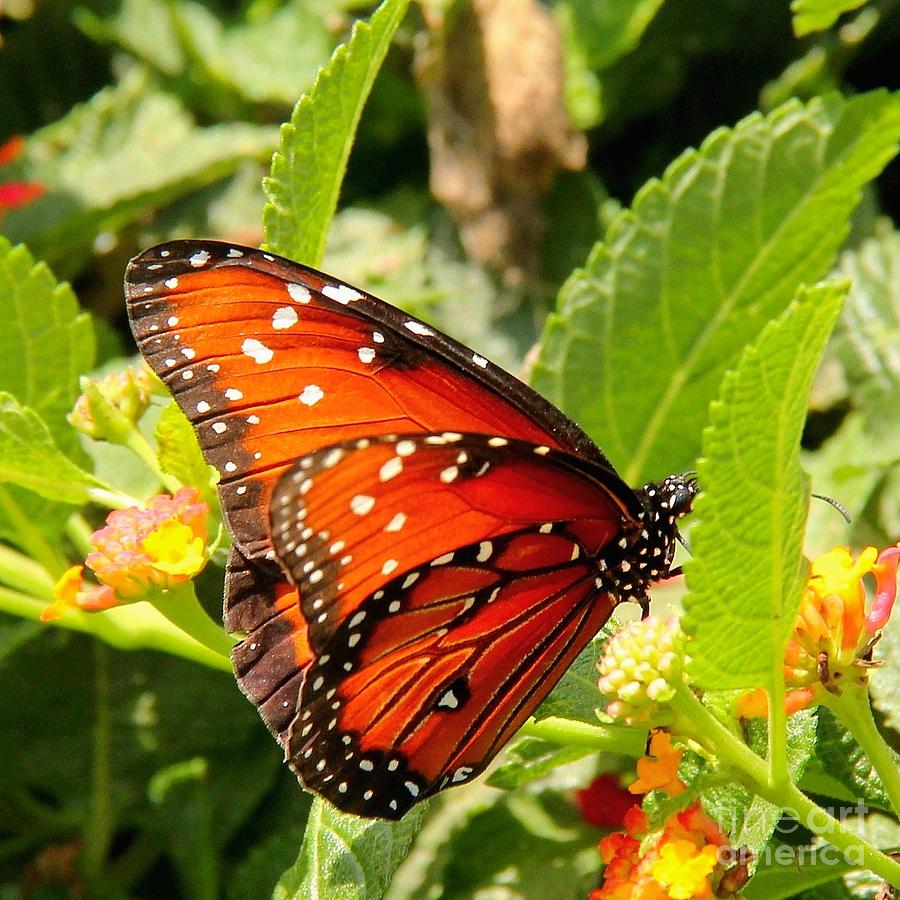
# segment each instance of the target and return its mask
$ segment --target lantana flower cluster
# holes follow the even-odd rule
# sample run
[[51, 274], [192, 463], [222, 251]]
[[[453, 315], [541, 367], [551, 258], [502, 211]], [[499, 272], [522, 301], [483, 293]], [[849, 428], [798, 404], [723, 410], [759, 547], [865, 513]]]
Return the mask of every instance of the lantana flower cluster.
[[42, 617], [45, 621], [57, 618], [67, 608], [96, 611], [140, 599], [153, 589], [168, 590], [191, 579], [201, 571], [206, 562], [207, 525], [209, 510], [195, 489], [184, 487], [171, 495], [158, 495], [146, 506], [113, 511], [107, 518], [105, 526], [94, 533], [90, 540], [93, 550], [86, 556], [85, 563], [93, 572], [99, 583], [89, 583], [82, 578], [84, 566], [73, 566], [60, 578], [55, 590], [55, 602], [44, 611]]

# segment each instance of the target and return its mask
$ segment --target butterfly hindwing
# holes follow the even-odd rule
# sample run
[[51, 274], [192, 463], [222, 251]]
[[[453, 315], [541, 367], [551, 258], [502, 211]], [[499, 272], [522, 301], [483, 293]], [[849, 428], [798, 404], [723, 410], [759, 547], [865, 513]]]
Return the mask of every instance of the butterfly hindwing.
[[542, 445], [453, 432], [434, 435], [393, 435], [330, 446], [300, 460], [275, 486], [271, 508], [273, 544], [279, 561], [298, 589], [315, 659], [302, 684], [298, 717], [290, 728], [286, 751], [304, 782], [350, 812], [396, 818], [419, 798], [478, 774], [557, 682], [569, 663], [607, 618], [612, 607], [592, 557], [633, 518], [581, 459]]

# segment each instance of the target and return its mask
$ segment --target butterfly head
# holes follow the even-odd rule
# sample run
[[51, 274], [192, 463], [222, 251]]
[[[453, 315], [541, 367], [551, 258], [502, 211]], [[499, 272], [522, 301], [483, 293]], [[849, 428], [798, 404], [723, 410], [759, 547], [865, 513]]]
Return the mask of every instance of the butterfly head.
[[659, 482], [646, 484], [638, 494], [644, 507], [644, 520], [647, 526], [651, 555], [659, 559], [659, 564], [651, 573], [655, 581], [670, 576], [670, 569], [675, 550], [676, 542], [680, 540], [678, 521], [690, 512], [699, 490], [695, 472], [689, 472], [678, 475], [671, 475]]

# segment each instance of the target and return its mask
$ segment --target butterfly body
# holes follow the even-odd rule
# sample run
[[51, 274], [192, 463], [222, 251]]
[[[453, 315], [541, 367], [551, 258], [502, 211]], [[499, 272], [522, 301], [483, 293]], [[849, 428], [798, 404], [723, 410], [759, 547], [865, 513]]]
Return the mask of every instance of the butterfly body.
[[479, 774], [537, 706], [620, 601], [634, 600], [646, 608], [650, 584], [669, 575], [680, 516], [689, 509], [696, 489], [691, 477], [673, 477], [635, 492], [624, 484], [594, 443], [557, 409], [493, 364], [417, 319], [321, 273], [252, 249], [213, 242], [185, 241], [150, 249], [131, 262], [126, 280], [130, 319], [140, 349], [191, 420], [208, 461], [218, 470], [224, 515], [234, 541], [226, 584], [226, 626], [247, 635], [233, 653], [239, 683], [260, 710], [304, 784], [348, 812], [397, 819], [418, 800]]

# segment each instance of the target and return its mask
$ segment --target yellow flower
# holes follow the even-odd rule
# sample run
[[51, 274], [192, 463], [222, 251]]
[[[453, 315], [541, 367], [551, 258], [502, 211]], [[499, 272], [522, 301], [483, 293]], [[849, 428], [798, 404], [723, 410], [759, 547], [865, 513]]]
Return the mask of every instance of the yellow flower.
[[651, 866], [652, 876], [665, 887], [672, 900], [689, 900], [707, 897], [711, 894], [710, 875], [716, 867], [718, 846], [708, 845], [699, 850], [691, 840], [675, 840], [665, 844], [660, 848], [659, 857]]
[[[789, 714], [821, 702], [823, 691], [840, 694], [844, 683], [866, 683], [869, 665], [867, 658], [875, 636], [888, 620], [896, 595], [896, 575], [900, 552], [899, 545], [878, 553], [874, 547], [866, 548], [855, 560], [847, 548], [835, 548], [814, 560], [792, 634], [786, 647], [783, 669], [786, 686], [786, 709]], [[738, 699], [738, 713], [746, 717], [767, 715], [768, 699], [764, 691], [758, 689]], [[876, 584], [872, 602], [867, 607], [864, 576], [875, 575]]]

